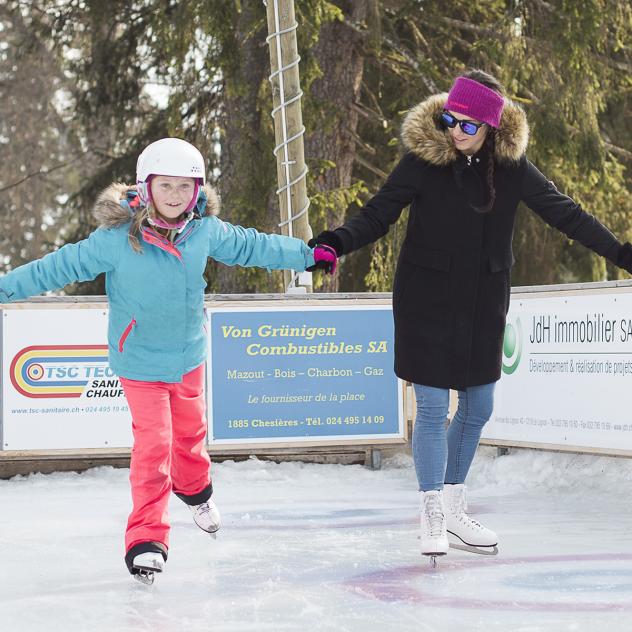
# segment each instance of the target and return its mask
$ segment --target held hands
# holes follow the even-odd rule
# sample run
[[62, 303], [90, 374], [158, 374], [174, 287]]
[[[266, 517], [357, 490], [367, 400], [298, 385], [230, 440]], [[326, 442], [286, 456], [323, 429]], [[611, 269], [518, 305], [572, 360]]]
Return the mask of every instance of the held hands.
[[331, 247], [325, 244], [321, 244], [315, 246], [313, 254], [316, 264], [306, 269], [312, 271], [317, 269], [321, 269], [325, 271], [325, 273], [334, 275], [337, 264], [337, 258], [336, 251]]
[[334, 274], [336, 268], [337, 260], [343, 253], [343, 245], [339, 236], [333, 231], [324, 231], [315, 237], [309, 240], [308, 246], [314, 249], [315, 265], [306, 269], [309, 271], [320, 269], [329, 274]]

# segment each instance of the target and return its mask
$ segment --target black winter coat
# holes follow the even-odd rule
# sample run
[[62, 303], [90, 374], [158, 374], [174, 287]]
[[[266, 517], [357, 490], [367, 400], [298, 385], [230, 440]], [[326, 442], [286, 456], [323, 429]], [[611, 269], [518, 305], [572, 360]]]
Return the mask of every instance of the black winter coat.
[[512, 245], [513, 228], [518, 204], [522, 201], [550, 225], [615, 263], [621, 264], [622, 250], [630, 249], [629, 245], [622, 247], [612, 233], [571, 199], [558, 191], [524, 156], [528, 140], [528, 127], [524, 112], [515, 104], [507, 102], [498, 131], [494, 157], [496, 200], [491, 213], [478, 213], [472, 206], [483, 206], [486, 198], [486, 156], [483, 151], [472, 157], [471, 164], [453, 145], [447, 133], [437, 128], [435, 121], [445, 102], [446, 95], [437, 95], [420, 104], [407, 115], [402, 132], [406, 153], [380, 190], [359, 213], [333, 232], [334, 243], [341, 254], [351, 252], [385, 235], [407, 205], [411, 205], [406, 234], [400, 254], [393, 287], [393, 309], [395, 325], [395, 372], [401, 379], [435, 387], [461, 389], [500, 379], [504, 330], [510, 297], [510, 270], [513, 264]]

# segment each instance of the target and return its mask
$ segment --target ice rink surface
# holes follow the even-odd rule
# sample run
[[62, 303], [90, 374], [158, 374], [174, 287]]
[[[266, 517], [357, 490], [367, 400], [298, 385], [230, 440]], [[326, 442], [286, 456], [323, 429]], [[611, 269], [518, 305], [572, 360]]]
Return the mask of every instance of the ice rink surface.
[[65, 632], [320, 631], [504, 631], [632, 631], [632, 460], [523, 451], [500, 457], [490, 448], [480, 450], [469, 478], [470, 513], [500, 534], [500, 554], [491, 558], [453, 550], [433, 568], [418, 552], [417, 493], [411, 458], [404, 456], [386, 461], [382, 470], [372, 471], [360, 466], [277, 464], [255, 460], [214, 464], [215, 499], [223, 515], [224, 527], [215, 541], [195, 527], [185, 506], [174, 496], [171, 505], [172, 533], [167, 569], [150, 588], [131, 580], [123, 563], [123, 531], [130, 505], [127, 470], [100, 468], [81, 474], [33, 475], [0, 482], [0, 630], [15, 632], [61, 630]]

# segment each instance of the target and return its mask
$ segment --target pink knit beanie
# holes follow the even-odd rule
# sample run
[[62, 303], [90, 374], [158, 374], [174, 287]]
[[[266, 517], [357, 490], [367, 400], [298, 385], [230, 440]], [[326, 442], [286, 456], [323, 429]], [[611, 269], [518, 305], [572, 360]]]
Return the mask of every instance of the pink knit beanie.
[[457, 77], [449, 93], [444, 109], [460, 113], [486, 123], [496, 129], [499, 125], [504, 105], [504, 99], [502, 95], [482, 84], [466, 77]]

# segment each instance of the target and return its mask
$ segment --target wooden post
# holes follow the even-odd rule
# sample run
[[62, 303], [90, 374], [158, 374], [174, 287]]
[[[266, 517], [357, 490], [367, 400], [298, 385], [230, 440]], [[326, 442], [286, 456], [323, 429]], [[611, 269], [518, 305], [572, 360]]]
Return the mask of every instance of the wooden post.
[[[272, 73], [270, 79], [272, 86], [274, 124], [275, 128], [275, 153], [277, 160], [278, 190], [282, 233], [308, 241], [312, 236], [307, 210], [309, 203], [307, 196], [305, 176], [307, 172], [305, 163], [303, 138], [304, 128], [302, 120], [301, 101], [302, 92], [300, 87], [296, 33], [296, 24], [293, 0], [267, 0], [268, 40]], [[311, 275], [301, 275], [299, 284], [311, 292]], [[293, 274], [285, 271], [284, 279], [286, 288], [291, 284]]]

